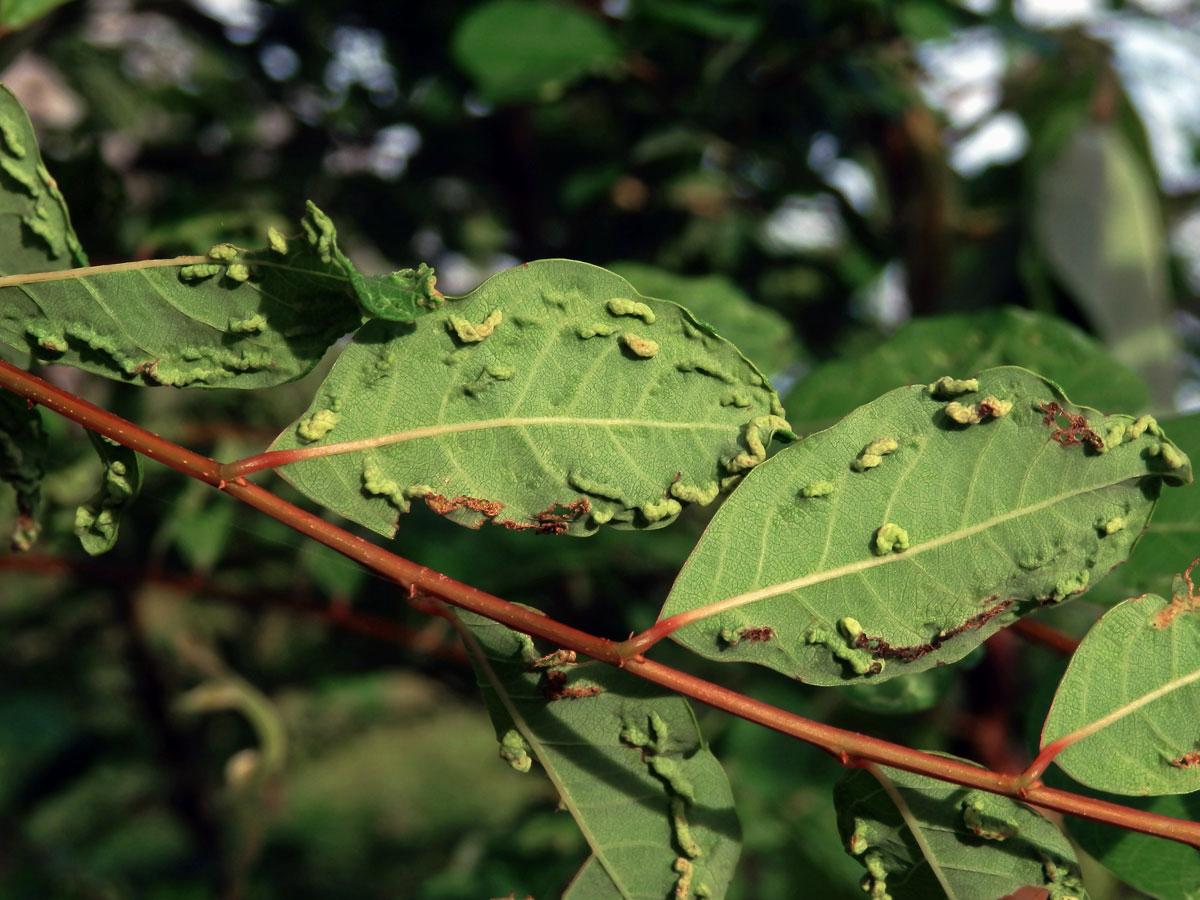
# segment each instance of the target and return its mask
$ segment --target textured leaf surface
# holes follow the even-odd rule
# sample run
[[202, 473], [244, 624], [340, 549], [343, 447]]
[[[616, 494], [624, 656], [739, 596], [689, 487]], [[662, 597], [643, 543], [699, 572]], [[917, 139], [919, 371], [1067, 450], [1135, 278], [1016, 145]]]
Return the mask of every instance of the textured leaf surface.
[[142, 484], [142, 463], [139, 453], [92, 432], [87, 433], [104, 467], [101, 484], [91, 499], [76, 510], [75, 532], [85, 550], [92, 555], [99, 555], [114, 547], [118, 534], [120, 518], [127, 506], [136, 498]]
[[[43, 164], [31, 124], [23, 108], [7, 88], [0, 84], [0, 223], [0, 274], [7, 275], [19, 273], [59, 270], [86, 264], [87, 260], [71, 226], [67, 209], [56, 183]], [[0, 308], [10, 302], [6, 294], [0, 292]]]
[[349, 280], [335, 258], [336, 244], [329, 222], [312, 207], [304, 220], [306, 237], [289, 241], [273, 237], [271, 248], [246, 252], [227, 244], [214, 246], [206, 263], [182, 265], [166, 260], [82, 269], [59, 277], [0, 282], [0, 340], [31, 353], [42, 362], [64, 363], [120, 380], [188, 387], [260, 388], [293, 380], [310, 370], [333, 342], [362, 321]]
[[38, 518], [41, 500], [41, 484], [45, 471], [48, 440], [42, 426], [39, 409], [7, 391], [0, 391], [0, 482], [9, 484], [15, 492], [17, 517], [11, 538], [11, 545], [14, 550], [28, 550], [36, 540], [40, 530]]
[[[1174, 572], [1200, 552], [1200, 518], [1197, 514], [1197, 497], [1192, 491], [1167, 491], [1163, 495], [1145, 532], [1127, 562], [1119, 567], [1099, 585], [1098, 591], [1087, 595], [1087, 599], [1110, 604], [1149, 592], [1167, 596], [1172, 593]], [[1200, 412], [1163, 421], [1173, 441], [1191, 457], [1200, 458]]]
[[[1072, 406], [1053, 384], [1023, 369], [1004, 367], [980, 374], [976, 390], [955, 395], [923, 386], [901, 387], [849, 415], [841, 422], [782, 451], [752, 474], [715, 516], [672, 589], [660, 618], [684, 614], [672, 638], [712, 659], [757, 662], [808, 682], [836, 685], [855, 678], [877, 681], [960, 659], [988, 636], [1033, 608], [1078, 594], [1126, 557], [1152, 511], [1162, 480], [1183, 484], [1191, 479], [1190, 463], [1150, 422]], [[986, 415], [977, 424], [960, 424], [949, 416], [985, 410], [989, 397], [1012, 408], [1004, 416]]]
[[534, 758], [545, 770], [593, 851], [563, 896], [567, 900], [600, 900], [606, 898], [660, 900], [669, 894], [682, 900], [724, 897], [740, 852], [740, 833], [729, 785], [721, 766], [704, 744], [688, 702], [621, 671], [595, 663], [547, 665], [527, 636], [468, 612], [456, 611], [500, 740], [500, 756], [519, 771], [528, 771]]
[[[1200, 855], [1195, 848], [1179, 843], [1081, 819], [1068, 819], [1070, 834], [1084, 850], [1124, 881], [1157, 900], [1200, 900]], [[1200, 793], [1149, 798], [1121, 798], [1122, 804], [1184, 821], [1200, 821]]]
[[429, 508], [471, 527], [488, 520], [514, 528], [586, 534], [608, 521], [633, 528], [667, 525], [687, 502], [711, 503], [723, 482], [765, 459], [765, 444], [781, 422], [777, 398], [757, 369], [676, 304], [640, 298], [626, 281], [602, 269], [573, 261], [548, 259], [497, 274], [467, 296], [448, 301], [442, 312], [409, 325], [369, 322], [343, 352], [306, 413], [276, 440], [273, 450], [358, 442], [356, 450], [283, 465], [279, 473], [317, 502], [382, 534], [393, 535], [398, 513], [421, 497]]
[[642, 295], [670, 300], [683, 306], [698, 318], [711, 324], [720, 335], [735, 344], [743, 354], [767, 373], [778, 373], [799, 358], [800, 348], [790, 325], [782, 315], [753, 301], [731, 280], [723, 276], [685, 277], [657, 267], [635, 262], [617, 262], [606, 267], [631, 282]]
[[839, 829], [848, 851], [868, 869], [863, 888], [872, 896], [889, 896], [894, 900], [995, 900], [1026, 886], [1047, 887], [1053, 900], [1085, 900], [1074, 852], [1062, 833], [1050, 822], [1016, 800], [937, 781], [895, 769], [879, 767], [904, 806], [903, 811], [875, 775], [861, 769], [846, 776], [833, 788]]
[[453, 39], [453, 55], [457, 63], [471, 75], [486, 100], [503, 103], [525, 101], [555, 95], [572, 82], [591, 72], [612, 68], [619, 59], [619, 49], [600, 19], [569, 5], [542, 0], [493, 0], [476, 6], [460, 23]]
[[[1062, 750], [1054, 761], [1075, 780], [1106, 792], [1134, 795], [1185, 794], [1200, 789], [1200, 600], [1189, 580], [1179, 576], [1170, 602], [1154, 594], [1122, 602], [1105, 614], [1084, 637], [1060, 684], [1043, 730], [1042, 745], [1128, 708], [1125, 715]], [[1138, 700], [1150, 701], [1133, 709]]]
[[1142, 412], [1148, 404], [1148, 391], [1140, 376], [1128, 366], [1113, 359], [1100, 343], [1074, 326], [1057, 318], [1010, 307], [969, 314], [956, 314], [910, 320], [887, 339], [863, 352], [846, 354], [820, 366], [798, 382], [783, 401], [793, 424], [804, 434], [810, 430], [808, 423], [828, 424], [887, 391], [904, 384], [930, 383], [947, 372], [970, 374], [992, 367], [1015, 365], [1035, 371], [1053, 381], [1077, 401], [1100, 408]]

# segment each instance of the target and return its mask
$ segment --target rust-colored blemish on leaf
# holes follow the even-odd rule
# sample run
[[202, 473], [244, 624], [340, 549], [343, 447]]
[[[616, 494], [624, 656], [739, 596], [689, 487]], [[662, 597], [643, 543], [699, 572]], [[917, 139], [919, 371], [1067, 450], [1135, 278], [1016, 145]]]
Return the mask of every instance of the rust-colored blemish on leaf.
[[1160, 630], [1169, 626], [1179, 614], [1200, 611], [1200, 595], [1197, 594], [1190, 575], [1193, 567], [1200, 563], [1200, 558], [1192, 562], [1181, 576], [1177, 574], [1170, 603], [1153, 617], [1152, 622], [1153, 627]]
[[560, 670], [547, 670], [540, 686], [543, 696], [549, 701], [554, 701], [566, 699], [580, 699], [597, 695], [603, 692], [600, 687], [594, 685], [580, 686], [568, 686], [567, 674]]
[[[1070, 414], [1056, 402], [1042, 403], [1039, 408], [1044, 412], [1043, 425], [1056, 428], [1051, 437], [1065, 447], [1081, 443], [1091, 444], [1096, 450], [1104, 450], [1104, 440], [1090, 428], [1086, 417], [1081, 414]], [[1069, 424], [1065, 429], [1057, 423], [1060, 415], [1066, 418]]]
[[1170, 765], [1177, 768], [1190, 768], [1194, 766], [1200, 766], [1200, 752], [1192, 751], [1178, 758], [1169, 761]]
[[768, 626], [762, 626], [758, 627], [750, 627], [742, 629], [739, 633], [739, 639], [753, 643], [767, 642], [773, 639], [774, 635], [773, 629]]
[[503, 504], [495, 501], [489, 501], [464, 495], [460, 495], [452, 499], [447, 499], [444, 495], [432, 493], [424, 496], [425, 502], [432, 511], [440, 515], [445, 515], [463, 508], [469, 509], [480, 513], [488, 518], [494, 518], [503, 508]]
[[534, 523], [521, 523], [511, 520], [503, 520], [496, 523], [510, 530], [524, 531], [531, 530], [538, 534], [561, 534], [567, 531], [571, 523], [591, 513], [588, 497], [581, 497], [569, 503], [555, 503], [547, 509], [534, 514]]
[[[948, 640], [962, 633], [980, 628], [1012, 605], [1015, 601], [1010, 598], [1000, 602], [969, 619], [961, 625], [943, 631], [927, 644], [894, 647], [882, 638], [860, 633], [853, 643], [855, 647], [870, 650], [880, 656], [898, 658], [907, 661], [914, 661], [938, 649]], [[991, 600], [997, 599], [994, 595]]]

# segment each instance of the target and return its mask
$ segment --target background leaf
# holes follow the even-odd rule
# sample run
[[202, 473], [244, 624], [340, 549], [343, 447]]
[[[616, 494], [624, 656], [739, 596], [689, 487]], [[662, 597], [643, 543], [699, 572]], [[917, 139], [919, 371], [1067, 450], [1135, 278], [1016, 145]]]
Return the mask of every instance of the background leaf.
[[[895, 390], [775, 456], [752, 474], [718, 512], [680, 574], [659, 618], [688, 613], [691, 620], [670, 635], [688, 648], [711, 659], [756, 662], [811, 683], [838, 684], [858, 678], [877, 681], [959, 659], [995, 631], [1041, 605], [1070, 598], [1126, 557], [1153, 508], [1161, 479], [1184, 484], [1192, 478], [1186, 457], [1148, 427], [1135, 438], [1132, 418], [1073, 407], [1053, 384], [1025, 370], [1007, 367], [980, 373], [977, 388], [951, 401], [922, 385]], [[949, 418], [950, 403], [974, 407], [990, 397], [1013, 404], [1009, 413], [964, 426]], [[1099, 454], [1085, 436], [1099, 442], [1098, 431], [1114, 446]], [[1063, 412], [1047, 421], [1046, 406], [1054, 402]], [[1118, 445], [1115, 432], [1131, 435]]]
[[1200, 789], [1200, 631], [1200, 600], [1184, 577], [1177, 577], [1175, 594], [1170, 602], [1152, 594], [1119, 603], [1092, 627], [1073, 656], [1055, 696], [1043, 730], [1042, 746], [1084, 727], [1175, 681], [1175, 689], [1062, 750], [1054, 761], [1075, 780], [1104, 791], [1132, 795], [1154, 795], [1188, 793]]
[[890, 896], [896, 900], [930, 900], [952, 896], [953, 900], [995, 900], [1026, 886], [1051, 887], [1051, 896], [1085, 898], [1073, 849], [1056, 826], [1033, 810], [1012, 799], [944, 783], [891, 768], [879, 767], [878, 771], [892, 784], [907, 809], [906, 817], [876, 777], [866, 770], [848, 773], [834, 788], [839, 830], [849, 852], [868, 870], [863, 889], [875, 896]]
[[1117, 408], [1133, 413], [1144, 411], [1150, 399], [1146, 385], [1134, 369], [1114, 359], [1096, 339], [1059, 318], [1013, 307], [913, 319], [873, 347], [851, 350], [819, 366], [799, 381], [783, 400], [794, 427], [803, 433], [826, 425], [893, 388], [906, 384], [929, 383], [949, 372], [973, 372], [1004, 365], [1015, 365], [1035, 371], [1054, 382], [1077, 401], [1100, 409]]
[[1158, 390], [1155, 400], [1161, 406], [1169, 406], [1179, 350], [1176, 329], [1171, 325], [1166, 243], [1163, 238], [1163, 217], [1154, 180], [1115, 123], [1086, 121], [1076, 127], [1037, 179], [1033, 226], [1041, 250], [1055, 275], [1063, 282], [1119, 358], [1141, 370]]
[[517, 770], [528, 770], [532, 756], [542, 765], [589, 842], [592, 853], [563, 895], [568, 900], [655, 898], [670, 894], [681, 899], [724, 896], [739, 854], [740, 832], [726, 775], [703, 741], [687, 701], [614, 668], [595, 663], [549, 666], [537, 663], [540, 654], [527, 637], [469, 612], [456, 611], [496, 728], [502, 755]]
[[489, 520], [513, 528], [586, 535], [606, 522], [628, 527], [659, 527], [672, 521], [685, 502], [711, 503], [723, 481], [765, 459], [765, 443], [782, 424], [776, 396], [753, 365], [676, 304], [640, 298], [626, 281], [600, 268], [565, 260], [545, 260], [497, 274], [466, 297], [450, 300], [442, 313], [407, 325], [369, 322], [343, 352], [305, 414], [271, 445], [276, 451], [363, 440], [364, 449], [290, 463], [279, 472], [307, 496], [346, 517], [390, 537], [399, 513], [420, 497], [428, 507], [470, 527]]
[[642, 295], [670, 300], [684, 307], [696, 317], [712, 325], [719, 334], [731, 342], [763, 371], [773, 375], [781, 372], [800, 357], [800, 347], [788, 321], [779, 313], [753, 301], [731, 280], [723, 276], [686, 277], [657, 267], [635, 262], [610, 263], [607, 268], [629, 281]]
[[477, 6], [459, 22], [453, 41], [452, 50], [455, 61], [472, 76], [485, 99], [492, 102], [506, 103], [554, 97], [572, 82], [589, 73], [612, 68], [619, 59], [618, 47], [601, 21], [578, 8], [545, 0], [492, 0]]
[[14, 492], [17, 515], [10, 542], [14, 550], [28, 550], [35, 541], [40, 531], [39, 514], [42, 480], [45, 473], [48, 441], [42, 426], [39, 408], [6, 391], [0, 394], [0, 481], [11, 486]]

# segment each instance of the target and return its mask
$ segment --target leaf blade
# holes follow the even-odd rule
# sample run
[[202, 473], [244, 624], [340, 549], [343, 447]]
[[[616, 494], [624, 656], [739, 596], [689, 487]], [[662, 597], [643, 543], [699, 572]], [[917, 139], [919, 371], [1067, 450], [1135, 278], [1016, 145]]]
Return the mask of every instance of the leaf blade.
[[674, 890], [682, 899], [701, 895], [702, 884], [714, 900], [724, 896], [739, 854], [739, 831], [728, 782], [718, 762], [704, 744], [687, 701], [613, 668], [596, 664], [540, 665], [530, 638], [466, 611], [448, 611], [464, 636], [501, 744], [501, 756], [521, 771], [528, 771], [527, 752], [542, 764], [593, 850], [563, 896], [569, 898], [659, 898]]
[[[676, 582], [659, 617], [676, 627], [671, 638], [710, 659], [754, 661], [814, 684], [841, 684], [850, 680], [877, 681], [959, 659], [989, 635], [1042, 603], [1065, 600], [1125, 557], [1152, 511], [1160, 478], [1184, 484], [1192, 478], [1186, 458], [1144, 420], [1140, 431], [1130, 416], [1099, 416], [1072, 406], [1052, 382], [1011, 366], [981, 373], [975, 391], [949, 403], [929, 386], [903, 387], [852, 413], [837, 425], [784, 450], [754, 472], [715, 516]], [[1014, 405], [1005, 415], [962, 426], [948, 416], [952, 405], [984, 406], [989, 395]], [[1114, 430], [1113, 447], [1103, 454], [1092, 450], [1089, 425]], [[1116, 445], [1117, 426], [1139, 436]]]
[[467, 296], [450, 300], [442, 313], [407, 325], [369, 322], [343, 352], [306, 412], [272, 444], [272, 451], [305, 451], [314, 455], [282, 467], [280, 473], [302, 492], [346, 517], [390, 537], [413, 499], [471, 528], [490, 520], [514, 529], [587, 535], [607, 522], [623, 527], [660, 527], [672, 521], [686, 503], [710, 503], [728, 481], [765, 458], [765, 444], [783, 423], [776, 395], [754, 365], [674, 303], [641, 298], [626, 281], [598, 267], [566, 260], [543, 260], [499, 273]]

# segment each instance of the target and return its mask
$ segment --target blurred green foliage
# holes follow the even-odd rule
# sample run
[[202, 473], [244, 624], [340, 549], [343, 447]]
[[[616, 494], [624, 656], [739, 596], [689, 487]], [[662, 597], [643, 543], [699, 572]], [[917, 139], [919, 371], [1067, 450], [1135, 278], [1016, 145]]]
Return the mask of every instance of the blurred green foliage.
[[[1195, 300], [1169, 234], [1197, 205], [1198, 186], [1165, 188], [1109, 29], [1035, 26], [1007, 4], [960, 4], [944, 0], [694, 0], [450, 0], [387, 11], [367, 2], [0, 3], [0, 75], [27, 108], [92, 263], [201, 252], [222, 239], [261, 245], [267, 228], [295, 221], [309, 198], [338, 220], [343, 249], [367, 272], [432, 263], [446, 292], [463, 293], [496, 268], [544, 256], [610, 261], [643, 292], [690, 304], [791, 390], [798, 419], [826, 422], [892, 386], [986, 366], [969, 335], [991, 336], [1000, 361], [1079, 378], [1082, 402], [1151, 403], [1163, 413], [1194, 384]], [[0, 556], [0, 896], [15, 898], [456, 898], [558, 896], [587, 849], [545, 783], [503, 764], [471, 675], [447, 630], [405, 607], [396, 588], [154, 465], [111, 553], [91, 561], [72, 536], [75, 512], [102, 478], [85, 437], [46, 414], [44, 536], [30, 553]], [[705, 523], [702, 510], [657, 533], [606, 532], [584, 541], [458, 528], [420, 510], [401, 520], [396, 552], [508, 599], [531, 603], [578, 627], [615, 638], [648, 625]], [[733, 898], [856, 897], [859, 870], [837, 841], [829, 787], [840, 769], [811, 748], [702, 710], [700, 724], [729, 773], [746, 837]], [[844, 697], [759, 672], [717, 671], [669, 646], [654, 655], [800, 713], [905, 743], [1009, 766], [1027, 740], [1021, 697], [1053, 663], [1002, 635], [977, 664], [931, 680], [919, 697]], [[327, 367], [296, 383], [249, 393], [151, 391], [50, 371], [63, 384], [157, 432], [222, 460], [258, 451], [305, 406]], [[1180, 496], [1170, 554], [1154, 555], [1149, 532], [1121, 588], [1140, 592], [1200, 556], [1190, 499]], [[984, 113], [961, 111], [938, 60], [973, 46], [999, 60], [986, 96]], [[1021, 122], [1027, 146], [984, 164], [965, 162], [972, 143], [1002, 114]], [[306, 613], [316, 606], [385, 617], [405, 630], [357, 634]], [[945, 355], [883, 340], [907, 314], [954, 317], [904, 327], [935, 333]], [[1173, 23], [1123, 2], [1114, 26], [1181, 34], [1193, 4]], [[1169, 433], [1195, 455], [1194, 422]], [[274, 763], [264, 739], [285, 734], [286, 757]], [[9, 534], [14, 503], [4, 487], [2, 524]], [[1141, 896], [1110, 884], [1099, 897]], [[1112, 840], [1086, 842], [1102, 858]]]

